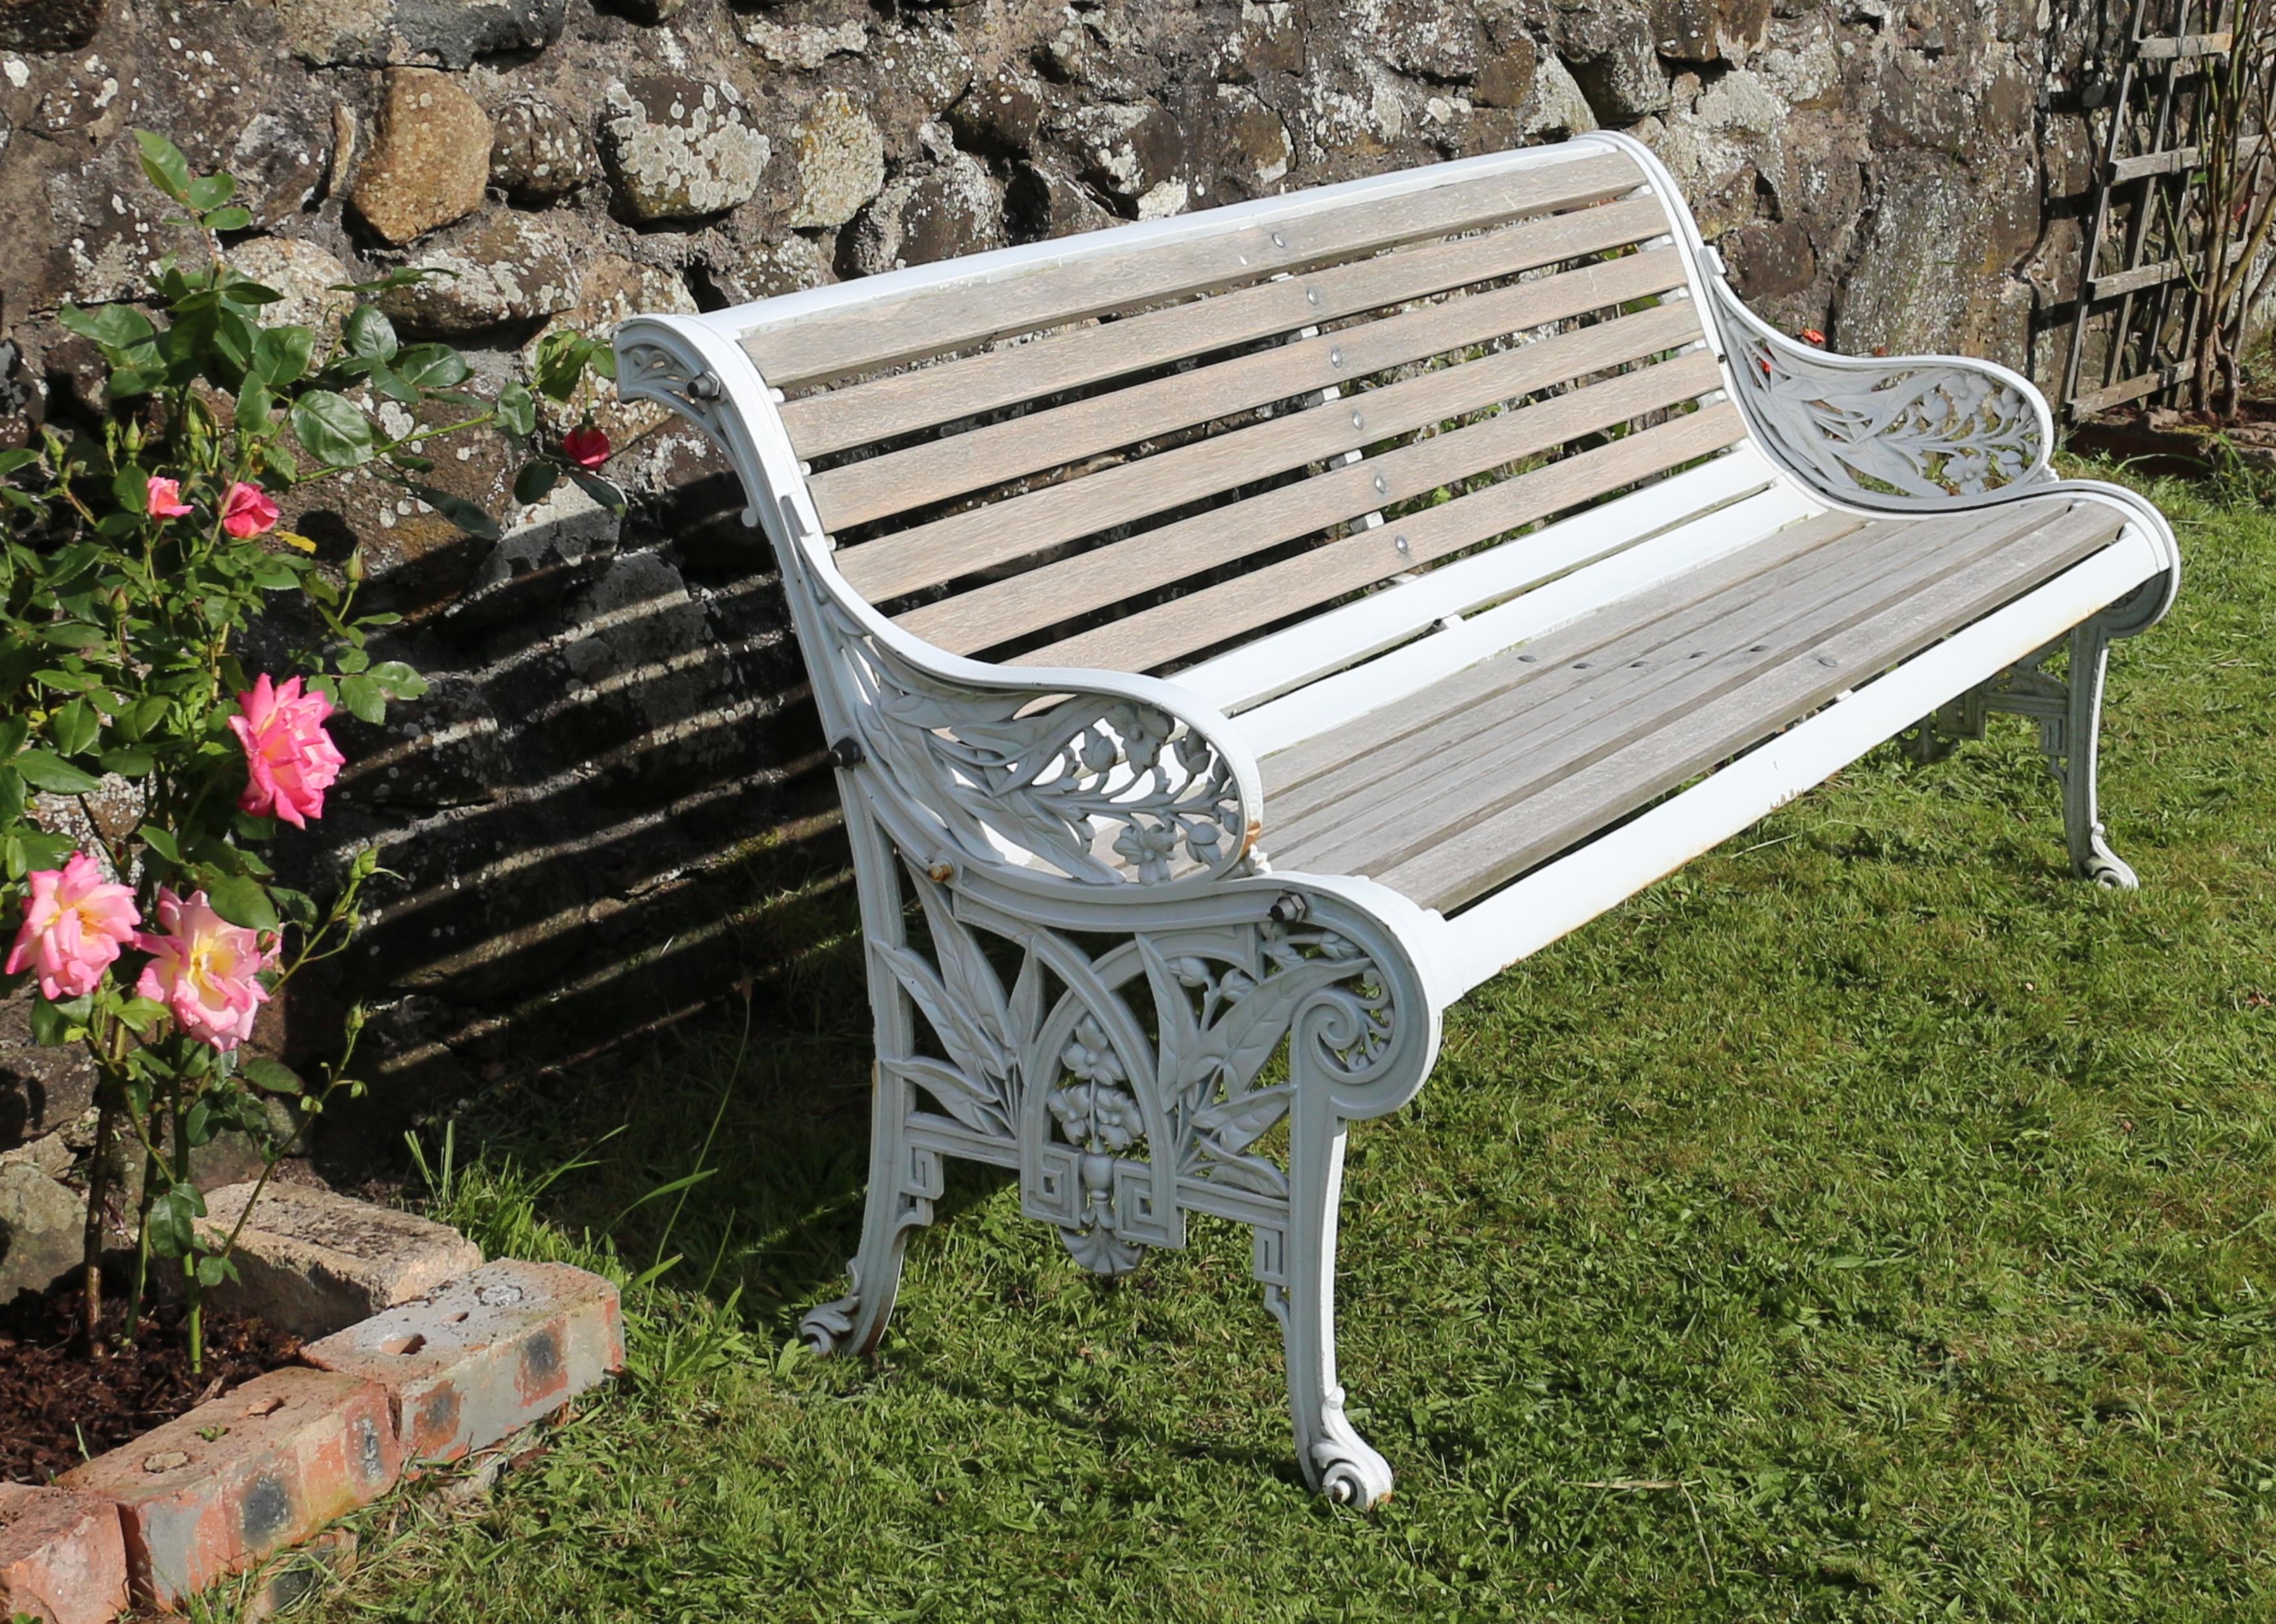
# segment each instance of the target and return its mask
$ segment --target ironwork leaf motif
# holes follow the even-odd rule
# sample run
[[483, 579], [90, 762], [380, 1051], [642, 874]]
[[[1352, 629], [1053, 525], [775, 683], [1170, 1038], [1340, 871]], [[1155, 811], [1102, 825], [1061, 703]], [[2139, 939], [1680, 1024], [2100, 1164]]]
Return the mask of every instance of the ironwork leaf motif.
[[2040, 416], [2030, 397], [1991, 368], [1958, 363], [1893, 363], [1885, 366], [1844, 365], [1765, 326], [1718, 283], [1716, 301], [1732, 335], [1731, 366], [1767, 436], [1788, 457], [1831, 487], [1935, 501], [1982, 493], [2030, 477], [2042, 466], [2047, 451]]
[[941, 825], [971, 857], [1000, 864], [1006, 845], [1072, 878], [1098, 883], [1157, 884], [1172, 879], [1186, 861], [1218, 876], [1248, 866], [1246, 812], [1233, 764], [1184, 721], [1108, 692], [1075, 693], [1036, 712], [1031, 692], [960, 685], [922, 671], [872, 639], [838, 605], [823, 607], [863, 706], [856, 712], [861, 743], [880, 769], [881, 789], [900, 791], [912, 812]]
[[896, 1075], [925, 1089], [952, 1117], [978, 1132], [1002, 1138], [1013, 1137], [1013, 1125], [992, 1091], [957, 1068], [920, 1056], [911, 1056], [881, 1062]]
[[950, 997], [930, 965], [910, 948], [878, 943], [876, 949], [930, 1025], [952, 1061], [951, 1068], [914, 1055], [896, 1059], [892, 1063], [935, 1094], [951, 1114], [975, 1129], [1009, 1137], [1012, 1130], [1006, 1101], [1009, 1061], [985, 1030]]

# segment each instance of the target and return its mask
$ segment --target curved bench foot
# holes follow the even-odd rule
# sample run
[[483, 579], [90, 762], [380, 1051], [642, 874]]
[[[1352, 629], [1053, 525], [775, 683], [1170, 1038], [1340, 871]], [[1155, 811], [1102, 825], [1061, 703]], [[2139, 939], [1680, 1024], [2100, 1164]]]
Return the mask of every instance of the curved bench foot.
[[2096, 825], [2088, 837], [2089, 851], [2085, 857], [2076, 861], [2079, 875], [2108, 889], [2132, 890], [2139, 888], [2140, 880], [2135, 870], [2110, 849], [2100, 827]]
[[2109, 637], [2099, 622], [2090, 622], [2071, 632], [2065, 713], [2059, 729], [2042, 723], [2042, 738], [2050, 766], [2064, 788], [2066, 837], [2074, 870], [2080, 876], [2109, 889], [2133, 890], [2140, 886], [2136, 871], [2112, 850], [2098, 816], [2097, 778], [2101, 706], [2106, 672]]
[[870, 1169], [860, 1249], [848, 1269], [851, 1289], [846, 1295], [811, 1310], [801, 1321], [799, 1334], [808, 1348], [817, 1355], [871, 1352], [880, 1341], [898, 1293], [907, 1240], [910, 1231], [930, 1221], [932, 1199], [940, 1190], [940, 1160], [932, 1152], [907, 1144], [903, 1132], [907, 1112], [907, 1086], [879, 1068], [876, 1074]]
[[1257, 1235], [1258, 1275], [1265, 1280], [1265, 1302], [1283, 1329], [1289, 1401], [1298, 1458], [1308, 1484], [1336, 1503], [1364, 1511], [1390, 1498], [1392, 1473], [1385, 1459], [1361, 1438], [1344, 1413], [1345, 1392], [1337, 1380], [1334, 1318], [1334, 1268], [1345, 1129], [1324, 1099], [1308, 1098], [1301, 1088], [1291, 1115], [1289, 1227], [1283, 1236], [1260, 1230]]
[[[1954, 737], [1981, 736], [1986, 710], [2032, 717], [2038, 724], [2040, 746], [2049, 769], [2063, 789], [2066, 842], [2074, 872], [2108, 889], [2138, 889], [2139, 877], [2111, 848], [2098, 814], [2097, 780], [2099, 733], [2111, 629], [2107, 615], [2084, 623], [2056, 643], [2049, 645], [1923, 721], [1917, 750], [1934, 752]], [[2059, 678], [2043, 668], [2067, 641], [2067, 669]]]

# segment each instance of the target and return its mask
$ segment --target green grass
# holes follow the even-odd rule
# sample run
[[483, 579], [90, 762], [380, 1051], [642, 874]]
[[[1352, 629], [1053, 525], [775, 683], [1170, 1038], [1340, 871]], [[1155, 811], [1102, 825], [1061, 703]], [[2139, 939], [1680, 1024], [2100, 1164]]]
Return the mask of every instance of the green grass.
[[[832, 897], [812, 903], [820, 936], [738, 1063], [735, 1021], [556, 1088], [489, 1100], [465, 1120], [442, 1209], [496, 1248], [645, 1271], [677, 1197], [627, 1206], [687, 1172], [723, 1096], [715, 1175], [692, 1190], [667, 1243], [684, 1260], [633, 1298], [633, 1376], [579, 1412], [485, 1499], [415, 1490], [363, 1514], [360, 1570], [296, 1615], [316, 1620], [1265, 1620], [1298, 1619], [2213, 1620], [2276, 1618], [2276, 519], [2166, 487], [2192, 571], [2172, 619], [2116, 654], [2104, 780], [2106, 818], [2146, 888], [2112, 895], [2067, 877], [2056, 796], [2021, 721], [1929, 768], [1886, 751], [1483, 989], [1451, 1018], [1438, 1076], [1401, 1117], [1354, 1130], [1344, 1213], [1341, 1348], [1355, 1419], [1400, 1474], [1396, 1499], [1369, 1517], [1331, 1509], [1301, 1489], [1291, 1463], [1276, 1339], [1257, 1303], [1242, 1236], [1217, 1223], [1118, 1285], [1083, 1276], [997, 1175], [962, 1170], [912, 1258], [880, 1363], [816, 1362], [786, 1348], [802, 1309], [831, 1294], [858, 1220], [869, 1060], [855, 955]], [[621, 1126], [549, 1186], [536, 1177]]]

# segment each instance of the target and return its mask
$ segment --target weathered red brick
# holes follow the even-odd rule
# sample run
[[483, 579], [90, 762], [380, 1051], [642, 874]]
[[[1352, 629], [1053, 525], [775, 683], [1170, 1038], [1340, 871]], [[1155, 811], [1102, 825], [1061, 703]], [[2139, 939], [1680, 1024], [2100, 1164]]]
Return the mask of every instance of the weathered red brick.
[[451, 1461], [488, 1445], [552, 1412], [623, 1367], [623, 1332], [618, 1292], [608, 1280], [569, 1266], [502, 1259], [482, 1266], [412, 1303], [399, 1305], [304, 1348], [303, 1356], [320, 1368], [376, 1382], [388, 1390], [406, 1462]]
[[0, 1482], [0, 1619], [23, 1613], [45, 1624], [107, 1624], [128, 1602], [127, 1567], [118, 1513], [107, 1500], [64, 1489]]
[[167, 1606], [307, 1537], [332, 1519], [383, 1494], [398, 1477], [401, 1460], [385, 1391], [374, 1384], [329, 1371], [291, 1368], [271, 1371], [64, 1476], [64, 1485], [111, 1500], [119, 1507], [130, 1579], [137, 1598]]

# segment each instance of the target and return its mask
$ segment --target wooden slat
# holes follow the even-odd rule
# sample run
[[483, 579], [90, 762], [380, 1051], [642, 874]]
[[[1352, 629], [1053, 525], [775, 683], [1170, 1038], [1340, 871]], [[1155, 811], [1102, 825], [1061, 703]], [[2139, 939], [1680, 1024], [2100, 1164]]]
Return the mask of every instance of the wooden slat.
[[[1390, 524], [1316, 547], [1305, 553], [1020, 656], [1015, 664], [1094, 666], [1143, 671], [1378, 582], [1736, 443], [1746, 436], [1744, 419], [1726, 402]], [[1400, 534], [1410, 543], [1403, 553], [1395, 543]]]
[[1628, 158], [1608, 154], [1441, 185], [1380, 199], [1104, 253], [1074, 238], [1066, 259], [1027, 260], [905, 292], [785, 319], [780, 326], [761, 326], [744, 335], [745, 348], [770, 384], [779, 389], [903, 362], [998, 338], [1369, 253], [1388, 246], [1612, 200], [1642, 186], [1644, 178]]
[[[1440, 836], [1521, 793], [1530, 776], [1554, 765], [1548, 746], [1643, 684], [1695, 681], [1734, 648], [1833, 603], [1870, 604], [1876, 585], [1893, 575], [1920, 578], [1922, 525], [1840, 522], [1829, 516], [1809, 527], [1805, 547], [1780, 538], [1764, 545], [1787, 554], [1750, 577], [1719, 583], [1670, 583], [1673, 608], [1640, 619], [1629, 606], [1613, 605], [1559, 637], [1498, 657], [1450, 684], [1456, 703], [1440, 706], [1434, 693], [1416, 697], [1420, 724], [1297, 784], [1266, 804], [1278, 849], [1301, 849], [1309, 861], [1340, 862], [1346, 848], [1364, 852], [1372, 862], [1395, 861], [1408, 840]], [[1430, 784], [1429, 811], [1417, 813], [1413, 791], [1419, 782]]]
[[[1309, 833], [1285, 832], [1283, 861], [1330, 872], [1378, 875], [1460, 842], [1466, 830], [1497, 819], [1540, 789], [1576, 773], [1658, 727], [1682, 728], [1686, 715], [1786, 662], [1808, 657], [1829, 638], [1898, 604], [1938, 601], [1938, 583], [1977, 563], [2023, 548], [2039, 527], [2026, 521], [2020, 536], [2007, 525], [1930, 524], [1870, 530], [1860, 536], [1862, 559], [1854, 577], [1824, 571], [1815, 555], [1771, 578], [1749, 601], [1729, 608], [1718, 621], [1665, 646], [1658, 670], [1630, 668], [1649, 633], [1608, 645], [1596, 655], [1595, 676], [1575, 683], [1569, 669], [1561, 690], [1536, 703], [1523, 689], [1493, 715], [1460, 718], [1469, 727], [1457, 750], [1441, 752], [1421, 797], [1411, 778], [1346, 798], [1331, 818], [1314, 820]], [[2038, 517], [2056, 520], [2060, 510], [2048, 508]]]
[[1442, 721], [1586, 654], [1613, 637], [1657, 625], [1863, 528], [1869, 522], [1852, 514], [1827, 513], [1784, 527], [1746, 548], [1618, 601], [1575, 623], [1477, 663], [1393, 706], [1370, 711], [1336, 729], [1263, 759], [1259, 767], [1277, 828], [1286, 828], [1313, 805], [1369, 781], [1345, 771], [1359, 763], [1375, 763]]
[[[1225, 461], [1220, 447], [1238, 441], [1261, 458], [1286, 445], [1272, 420], [1221, 434], [1005, 498], [838, 550], [838, 569], [869, 601], [884, 601], [1019, 560], [1051, 546], [1158, 512], [1194, 495], [1229, 487], [1262, 472], [1254, 465]], [[1324, 430], [1312, 417], [1335, 409], [1324, 404], [1279, 419], [1279, 423], [1302, 423], [1294, 434], [1314, 435]], [[1361, 432], [1368, 432], [1369, 399], [1403, 386], [1394, 383], [1381, 391], [1364, 391], [1343, 406], [1345, 424], [1354, 411], [1361, 413]], [[1674, 332], [1696, 335], [1699, 320], [1686, 308]]]
[[808, 482], [825, 531], [840, 529], [1110, 451], [1271, 403], [1344, 385], [1379, 371], [1681, 286], [1686, 276], [1681, 256], [1673, 251], [1638, 253], [1542, 279], [1458, 298], [1164, 377], [821, 472]]
[[[1675, 304], [1285, 416], [1093, 477], [1094, 481], [1156, 470], [1152, 480], [1115, 480], [1119, 503], [1095, 497], [1078, 523], [1089, 533], [1292, 467], [1324, 461], [1365, 445], [1672, 349], [1698, 331], [1690, 306]], [[898, 617], [907, 629], [952, 652], [968, 653], [1115, 602], [1226, 560], [1225, 546], [1246, 553], [1306, 533], [1259, 517], [1260, 508], [1236, 503], [920, 608]], [[1034, 552], [1071, 537], [1067, 532], [1006, 526], [993, 545]], [[1390, 498], [1369, 480], [1344, 472], [1340, 482], [1353, 493], [1346, 519], [1375, 510]], [[1256, 500], [1264, 511], [1314, 511], [1310, 504], [1271, 493]], [[1387, 453], [1364, 465], [1387, 480], [1399, 477]], [[1505, 459], [1491, 458], [1464, 472], [1474, 472]], [[1075, 493], [1088, 480], [1052, 489]], [[1439, 437], [1450, 453], [1457, 442], [1453, 434]]]
[[[2191, 146], [2115, 160], [2109, 167], [2109, 184], [2113, 185], [2150, 176], [2171, 173], [2196, 168], [2203, 159], [2200, 147]], [[2262, 138], [2254, 135], [2238, 140], [2237, 155], [2245, 159], [2258, 150]]]
[[[1180, 670], [1178, 683], [1214, 707], [1244, 718], [1243, 731], [1262, 754], [1276, 752], [1371, 709], [1418, 691], [1474, 663], [1587, 612], [1585, 605], [1639, 592], [1685, 569], [1698, 567], [1816, 510], [1799, 490], [1769, 475], [1765, 460], [1741, 448], [1529, 532], [1520, 547], [1481, 548]], [[1574, 577], [1589, 574], [1592, 591], [1582, 593]]]
[[1474, 898], [1853, 689], [2101, 549], [2121, 528], [2118, 516], [2097, 503], [2077, 511], [1944, 578], [1934, 591], [1908, 597], [1709, 703], [1685, 710], [1617, 751], [1429, 851], [1380, 874], [1384, 882], [1431, 908], [1451, 909]]
[[2199, 160], [2200, 149], [2193, 145], [2161, 152], [2139, 155], [2113, 161], [2110, 166], [2108, 182], [2113, 185], [2151, 176], [2166, 174], [2196, 167]]
[[2075, 419], [2085, 418], [2109, 408], [2157, 392], [2194, 377], [2194, 361], [2160, 367], [2084, 395], [2074, 397], [2067, 404]]
[[1436, 243], [1202, 298], [791, 401], [781, 409], [784, 426], [799, 454], [808, 459], [1240, 344], [1580, 256], [1641, 243], [1669, 230], [1665, 209], [1648, 197], [1584, 208], [1442, 243]]
[[2224, 32], [2178, 36], [2151, 36], [2138, 41], [2134, 47], [2137, 57], [2144, 62], [2191, 59], [2227, 54], [2232, 47], [2233, 34]]
[[2089, 280], [2089, 298], [2099, 301], [2180, 279], [2185, 273], [2185, 267], [2178, 260], [2166, 261]]

